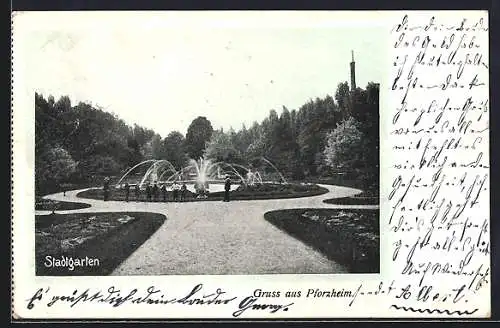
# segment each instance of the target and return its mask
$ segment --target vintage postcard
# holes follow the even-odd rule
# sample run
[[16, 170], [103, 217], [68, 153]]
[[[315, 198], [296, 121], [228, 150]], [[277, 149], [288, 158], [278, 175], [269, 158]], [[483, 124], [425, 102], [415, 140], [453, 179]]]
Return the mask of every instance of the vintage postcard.
[[489, 107], [488, 11], [226, 11], [102, 12], [13, 12], [13, 120], [12, 179], [13, 285], [12, 316], [27, 319], [154, 319], [461, 318], [486, 318], [490, 316]]

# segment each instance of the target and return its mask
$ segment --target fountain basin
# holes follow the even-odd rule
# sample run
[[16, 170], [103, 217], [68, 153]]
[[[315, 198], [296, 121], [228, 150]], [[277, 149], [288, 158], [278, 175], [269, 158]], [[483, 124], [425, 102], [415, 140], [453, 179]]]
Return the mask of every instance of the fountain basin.
[[[221, 192], [225, 190], [224, 187], [224, 183], [220, 182], [215, 183], [209, 182], [209, 187], [208, 191], [211, 192]], [[193, 193], [196, 193], [195, 184], [194, 182], [188, 182], [190, 183], [186, 183], [187, 190]], [[167, 184], [166, 189], [169, 193], [173, 191], [173, 187], [172, 183], [168, 183], [170, 184]], [[239, 188], [239, 184], [232, 184], [230, 190], [233, 191]], [[129, 184], [130, 188], [130, 192], [132, 193], [136, 184]], [[114, 186], [116, 187], [114, 188], [119, 190], [124, 188], [123, 184], [120, 186]], [[158, 183], [158, 186], [160, 189], [163, 184], [162, 182]], [[140, 188], [142, 192], [145, 190], [145, 186], [143, 186]], [[182, 181], [178, 184], [182, 186]]]
[[[316, 196], [328, 192], [328, 189], [322, 187], [314, 184], [286, 183], [279, 183], [269, 182], [252, 186], [240, 184], [231, 184], [231, 200], [250, 200], [271, 199], [294, 198]], [[194, 183], [192, 182], [187, 185], [186, 201], [212, 201], [222, 200], [224, 196], [224, 185], [220, 183], [209, 184], [209, 192], [207, 196], [200, 199], [195, 191]], [[93, 188], [78, 193], [77, 197], [103, 200], [103, 188]], [[112, 189], [109, 195], [109, 200], [117, 201], [121, 201], [125, 200], [125, 190], [120, 189]], [[142, 202], [147, 201], [145, 191], [141, 190], [137, 198], [134, 188], [131, 188], [129, 194], [129, 201], [138, 201]], [[168, 192], [166, 201], [171, 201], [173, 197], [172, 189], [171, 185], [167, 188]], [[163, 193], [158, 189], [157, 199], [153, 197], [152, 201], [163, 201]]]

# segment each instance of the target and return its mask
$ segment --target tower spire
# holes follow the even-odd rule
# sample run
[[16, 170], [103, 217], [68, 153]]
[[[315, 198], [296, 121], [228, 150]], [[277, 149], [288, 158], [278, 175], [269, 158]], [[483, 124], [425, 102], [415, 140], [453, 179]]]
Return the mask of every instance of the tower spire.
[[352, 62], [354, 62], [354, 54], [353, 50], [351, 50], [352, 58]]

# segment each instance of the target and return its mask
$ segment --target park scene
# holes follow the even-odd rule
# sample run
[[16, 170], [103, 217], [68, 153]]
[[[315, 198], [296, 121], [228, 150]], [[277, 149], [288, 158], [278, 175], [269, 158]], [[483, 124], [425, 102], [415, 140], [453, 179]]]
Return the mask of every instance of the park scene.
[[[351, 60], [344, 80], [331, 81], [331, 94], [312, 96], [294, 109], [282, 105], [247, 126], [234, 114], [235, 128], [218, 127], [210, 117], [216, 115], [217, 109], [207, 109], [204, 114], [192, 117], [185, 130], [170, 130], [161, 134], [91, 102], [77, 101], [66, 95], [35, 93], [35, 232], [36, 274], [54, 276], [85, 275], [142, 275], [379, 273], [379, 83], [370, 80], [364, 87], [357, 87], [354, 53], [349, 53]], [[166, 113], [158, 120], [176, 120], [175, 111]]]

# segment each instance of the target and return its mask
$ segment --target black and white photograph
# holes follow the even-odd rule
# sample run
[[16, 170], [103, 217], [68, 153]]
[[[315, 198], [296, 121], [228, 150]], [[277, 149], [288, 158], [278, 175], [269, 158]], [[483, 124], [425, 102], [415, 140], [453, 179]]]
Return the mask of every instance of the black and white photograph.
[[15, 12], [12, 16], [12, 181], [12, 317], [32, 319], [273, 320], [376, 318], [485, 318], [492, 317], [490, 220], [489, 17], [486, 11], [91, 11]]
[[37, 87], [33, 97], [35, 112], [35, 146], [36, 274], [52, 276], [90, 275], [177, 275], [306, 274], [379, 273], [379, 94], [384, 45], [375, 28], [330, 28], [238, 27], [131, 29], [112, 27], [58, 30], [37, 35]]

